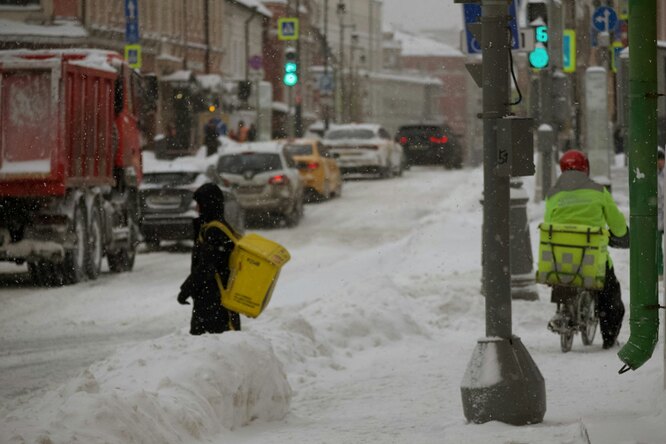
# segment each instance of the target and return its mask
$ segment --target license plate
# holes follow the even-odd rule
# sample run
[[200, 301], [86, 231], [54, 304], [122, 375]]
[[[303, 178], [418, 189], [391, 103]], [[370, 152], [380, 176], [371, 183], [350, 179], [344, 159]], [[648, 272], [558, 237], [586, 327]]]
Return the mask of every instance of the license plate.
[[181, 196], [165, 195], [157, 195], [155, 196], [151, 196], [147, 199], [149, 204], [160, 205], [179, 205], [181, 202]]

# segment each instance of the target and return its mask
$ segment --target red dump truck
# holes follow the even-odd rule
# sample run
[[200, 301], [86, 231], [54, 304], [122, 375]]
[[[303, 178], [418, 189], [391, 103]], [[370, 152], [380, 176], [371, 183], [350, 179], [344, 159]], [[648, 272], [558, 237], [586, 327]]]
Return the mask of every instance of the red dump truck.
[[137, 188], [142, 178], [139, 121], [141, 79], [116, 52], [86, 49], [71, 50], [0, 51], [0, 261], [27, 263], [32, 280], [41, 285], [64, 285], [98, 277], [105, 256], [112, 272], [131, 270], [134, 264], [140, 219]]

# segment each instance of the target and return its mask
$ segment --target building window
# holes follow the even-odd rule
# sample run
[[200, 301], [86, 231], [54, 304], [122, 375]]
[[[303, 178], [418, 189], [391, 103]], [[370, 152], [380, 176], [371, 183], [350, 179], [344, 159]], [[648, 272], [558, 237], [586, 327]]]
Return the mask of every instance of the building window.
[[36, 5], [40, 5], [40, 0], [0, 0], [0, 6], [21, 6]]

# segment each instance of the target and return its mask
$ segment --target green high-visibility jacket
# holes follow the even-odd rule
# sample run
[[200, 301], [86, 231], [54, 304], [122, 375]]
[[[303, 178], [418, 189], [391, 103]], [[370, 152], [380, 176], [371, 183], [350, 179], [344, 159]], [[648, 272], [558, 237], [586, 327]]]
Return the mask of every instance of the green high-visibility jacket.
[[[559, 223], [585, 225], [609, 229], [614, 237], [624, 237], [627, 233], [627, 225], [625, 217], [616, 204], [606, 188], [590, 179], [585, 173], [573, 170], [569, 170], [562, 173], [554, 186], [549, 192], [546, 199], [546, 207], [544, 219], [544, 223]], [[608, 261], [611, 267], [612, 262], [609, 256]]]

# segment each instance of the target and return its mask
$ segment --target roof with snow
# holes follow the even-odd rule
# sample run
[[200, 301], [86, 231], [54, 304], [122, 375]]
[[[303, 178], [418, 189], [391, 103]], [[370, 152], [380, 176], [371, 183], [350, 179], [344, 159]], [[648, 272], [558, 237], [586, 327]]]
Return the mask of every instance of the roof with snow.
[[252, 8], [257, 7], [257, 12], [267, 17], [272, 17], [272, 14], [270, 10], [264, 6], [261, 0], [232, 0], [237, 3], [247, 7], [251, 9]]
[[401, 30], [394, 30], [394, 39], [402, 44], [402, 55], [407, 57], [428, 56], [453, 57], [464, 57], [465, 55], [460, 51], [447, 44], [426, 36], [408, 32]]
[[23, 41], [27, 38], [33, 39], [40, 38], [50, 41], [59, 40], [76, 40], [85, 38], [89, 35], [80, 22], [75, 20], [54, 20], [51, 24], [45, 25], [40, 25], [4, 19], [0, 19], [0, 40], [5, 41]]

